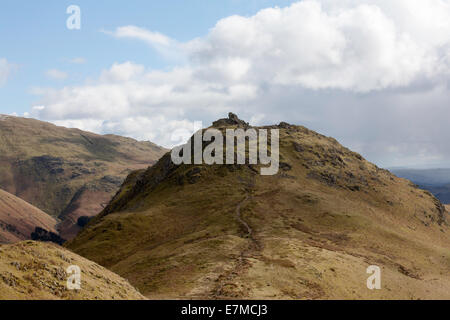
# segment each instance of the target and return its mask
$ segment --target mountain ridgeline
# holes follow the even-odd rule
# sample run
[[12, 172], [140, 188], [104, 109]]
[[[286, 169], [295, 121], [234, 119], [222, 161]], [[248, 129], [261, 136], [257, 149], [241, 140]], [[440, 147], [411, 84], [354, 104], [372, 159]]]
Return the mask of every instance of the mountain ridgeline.
[[437, 197], [442, 203], [450, 204], [450, 169], [440, 168], [442, 169], [396, 169], [392, 170], [393, 173], [400, 177], [410, 180], [416, 184], [421, 188], [429, 191]]
[[57, 228], [63, 238], [69, 239], [75, 236], [81, 228], [77, 224], [77, 218], [94, 216], [101, 211], [118, 189], [126, 176], [133, 170], [144, 168], [155, 163], [167, 150], [149, 142], [141, 142], [128, 138], [111, 135], [99, 135], [75, 129], [70, 129], [37, 120], [8, 116], [0, 116], [0, 188], [26, 201], [59, 221]]
[[[253, 299], [347, 299], [353, 298], [383, 299], [450, 298], [450, 228], [446, 209], [433, 195], [369, 162], [360, 155], [340, 145], [335, 139], [323, 136], [304, 127], [283, 123], [259, 128], [280, 130], [280, 171], [272, 176], [259, 175], [261, 165], [174, 165], [169, 152], [151, 167], [130, 173], [113, 199], [74, 239], [65, 244], [67, 248], [125, 277], [148, 298]], [[381, 267], [383, 290], [368, 290], [366, 269], [373, 265]], [[214, 123], [214, 128], [221, 130], [249, 127], [245, 122], [231, 116]]]

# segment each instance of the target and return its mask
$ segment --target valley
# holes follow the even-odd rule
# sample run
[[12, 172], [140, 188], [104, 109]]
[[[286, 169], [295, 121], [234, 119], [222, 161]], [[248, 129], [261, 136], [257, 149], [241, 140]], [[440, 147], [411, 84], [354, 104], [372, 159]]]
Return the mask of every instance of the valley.
[[64, 239], [72, 239], [81, 228], [76, 223], [80, 217], [93, 217], [104, 208], [130, 171], [147, 167], [155, 162], [166, 150], [149, 142], [139, 142], [133, 139], [110, 135], [103, 136], [75, 129], [70, 129], [37, 120], [3, 115], [0, 122], [0, 188], [22, 199], [58, 220], [57, 230]]

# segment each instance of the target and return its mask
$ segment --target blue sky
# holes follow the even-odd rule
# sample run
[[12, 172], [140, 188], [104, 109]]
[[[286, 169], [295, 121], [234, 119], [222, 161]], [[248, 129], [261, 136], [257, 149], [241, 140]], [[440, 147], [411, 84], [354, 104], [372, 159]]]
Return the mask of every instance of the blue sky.
[[[190, 132], [198, 120], [206, 126], [231, 111], [255, 125], [270, 124], [285, 121], [302, 125], [330, 136], [382, 167], [450, 167], [450, 133], [448, 129], [450, 90], [450, 0], [313, 0], [291, 1], [247, 0], [190, 0], [150, 1], [136, 0], [122, 1], [2, 0], [0, 12], [0, 114], [24, 115], [68, 127], [74, 127], [102, 134], [113, 133], [154, 142], [169, 148], [181, 142], [174, 138], [174, 131]], [[68, 5], [78, 5], [81, 10], [81, 30], [69, 30], [66, 26]]]
[[[31, 93], [32, 88], [50, 86], [56, 88], [82, 82], [89, 77], [97, 77], [100, 71], [109, 67], [115, 62], [132, 61], [154, 69], [162, 69], [173, 66], [173, 62], [162, 57], [144, 43], [132, 41], [119, 41], [100, 30], [114, 30], [117, 26], [134, 25], [152, 30], [156, 30], [180, 41], [185, 41], [205, 35], [215, 24], [221, 18], [236, 14], [243, 15], [252, 15], [262, 8], [273, 6], [286, 6], [294, 1], [244, 0], [223, 0], [219, 1], [201, 0], [181, 0], [161, 1], [135, 0], [131, 1], [101, 0], [68, 1], [56, 0], [33, 1], [27, 0], [2, 0], [0, 15], [0, 38], [3, 44], [0, 53], [0, 57], [5, 58], [14, 65], [14, 70], [7, 84], [0, 88], [0, 113], [9, 114], [14, 112], [20, 115], [28, 111], [38, 98]], [[69, 16], [66, 12], [67, 7], [73, 4], [77, 5], [81, 8], [82, 20], [81, 30], [67, 30], [66, 21]], [[52, 79], [46, 76], [46, 71], [56, 69], [68, 73], [69, 77], [64, 81]], [[87, 61], [82, 64], [69, 63], [73, 58], [83, 58]]]

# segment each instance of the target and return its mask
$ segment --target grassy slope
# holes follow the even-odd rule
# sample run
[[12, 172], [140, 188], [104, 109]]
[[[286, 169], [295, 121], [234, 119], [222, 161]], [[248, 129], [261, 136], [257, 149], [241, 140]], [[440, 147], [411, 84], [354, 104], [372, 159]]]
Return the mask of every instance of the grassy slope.
[[[71, 249], [127, 278], [147, 296], [153, 298], [263, 298], [286, 299], [379, 298], [450, 298], [450, 229], [440, 203], [430, 194], [366, 161], [359, 155], [341, 146], [333, 139], [322, 136], [305, 128], [295, 126], [280, 130], [281, 162], [287, 163], [277, 176], [265, 177], [257, 174], [248, 166], [199, 166], [199, 173], [191, 166], [172, 167], [167, 156], [150, 169], [134, 173], [128, 178], [121, 191], [104, 211], [67, 246]], [[366, 288], [366, 269], [370, 264], [382, 267], [382, 290], [371, 291]], [[252, 232], [248, 233], [247, 224]]]
[[28, 239], [30, 239], [31, 234], [37, 226], [56, 233], [55, 229], [57, 221], [52, 217], [37, 208], [7, 192], [0, 190], [0, 243], [10, 243]]
[[428, 190], [434, 195], [443, 203], [450, 203], [450, 169], [395, 169], [391, 171], [398, 176], [410, 180], [424, 189]]
[[67, 218], [74, 223], [81, 214], [91, 216], [97, 214], [117, 190], [123, 180], [131, 170], [145, 168], [152, 164], [166, 151], [150, 142], [139, 142], [132, 139], [111, 135], [102, 136], [76, 129], [69, 129], [32, 119], [3, 116], [0, 120], [0, 187], [32, 204], [55, 217]]
[[[28, 241], [10, 245], [0, 245], [0, 300], [20, 300], [24, 299], [51, 300], [68, 299], [72, 300], [97, 299], [145, 299], [142, 295], [131, 286], [126, 280], [94, 263], [56, 245], [36, 242]], [[68, 290], [66, 286], [68, 276], [65, 271], [69, 265], [78, 265], [81, 270], [81, 290]]]

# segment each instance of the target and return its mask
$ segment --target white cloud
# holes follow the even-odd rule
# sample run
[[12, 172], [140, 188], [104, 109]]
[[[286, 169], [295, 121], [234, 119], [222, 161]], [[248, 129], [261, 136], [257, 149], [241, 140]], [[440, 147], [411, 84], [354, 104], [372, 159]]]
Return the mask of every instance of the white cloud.
[[120, 83], [129, 81], [135, 79], [143, 74], [145, 70], [145, 67], [130, 62], [126, 62], [121, 64], [116, 63], [108, 70], [103, 71], [99, 80], [103, 83]]
[[175, 60], [180, 60], [182, 55], [180, 52], [181, 48], [179, 43], [173, 39], [165, 35], [158, 32], [152, 31], [146, 29], [131, 25], [127, 26], [119, 27], [113, 32], [109, 31], [102, 31], [105, 33], [113, 36], [117, 38], [124, 38], [135, 39], [143, 41], [159, 52], [159, 53], [168, 58]]
[[5, 58], [0, 58], [0, 86], [3, 86], [6, 82], [13, 68], [13, 65], [8, 62]]
[[135, 116], [125, 117], [121, 119], [105, 120], [88, 118], [80, 120], [58, 120], [52, 121], [55, 125], [71, 128], [76, 128], [87, 131], [105, 133], [112, 133], [120, 135], [130, 136], [140, 140], [151, 141], [158, 141], [161, 145], [172, 146], [184, 143], [186, 140], [181, 141], [176, 135], [168, 134], [178, 130], [183, 129], [189, 133], [188, 138], [196, 131], [191, 130], [194, 126], [194, 122], [187, 120], [172, 120], [162, 115], [156, 115], [152, 118], [139, 116]]
[[285, 8], [269, 8], [249, 17], [233, 16], [221, 20], [203, 37], [182, 44], [159, 33], [132, 26], [121, 27], [111, 34], [118, 38], [133, 38], [147, 43], [164, 55], [177, 54], [185, 57], [186, 64], [167, 71], [157, 71], [129, 62], [114, 65], [103, 71], [97, 80], [59, 90], [39, 88], [34, 91], [42, 96], [39, 102], [46, 109], [32, 111], [36, 117], [103, 133], [114, 132], [171, 146], [170, 133], [178, 126], [189, 125], [196, 120], [212, 121], [232, 110], [256, 123], [283, 121], [301, 123], [336, 137], [382, 164], [393, 165], [395, 161], [410, 161], [416, 150], [430, 153], [428, 157], [423, 156], [421, 161], [450, 158], [450, 148], [442, 145], [450, 138], [444, 123], [450, 116], [447, 105], [450, 98], [450, 3], [446, 0], [375, 0], [357, 1], [305, 0]]
[[51, 69], [47, 71], [46, 72], [46, 76], [52, 79], [59, 80], [63, 80], [67, 79], [68, 75], [67, 73], [56, 69]]
[[173, 41], [168, 37], [158, 32], [155, 32], [134, 26], [126, 26], [122, 27], [118, 27], [114, 33], [112, 33], [115, 37], [122, 38], [136, 38], [145, 41], [150, 44], [156, 46], [169, 46]]
[[[194, 60], [208, 70], [228, 72], [233, 69], [223, 62], [238, 59], [249, 62], [251, 66], [246, 71], [247, 78], [253, 81], [285, 85], [297, 85], [312, 89], [339, 89], [365, 92], [387, 88], [407, 86], [419, 78], [434, 78], [440, 75], [448, 75], [450, 71], [450, 62], [448, 54], [450, 49], [450, 6], [448, 1], [433, 0], [425, 2], [412, 0], [404, 1], [313, 1], [305, 0], [283, 9], [275, 8], [263, 10], [251, 17], [233, 16], [219, 21], [207, 37], [191, 41], [187, 46]], [[425, 34], [416, 30], [428, 30]]]

